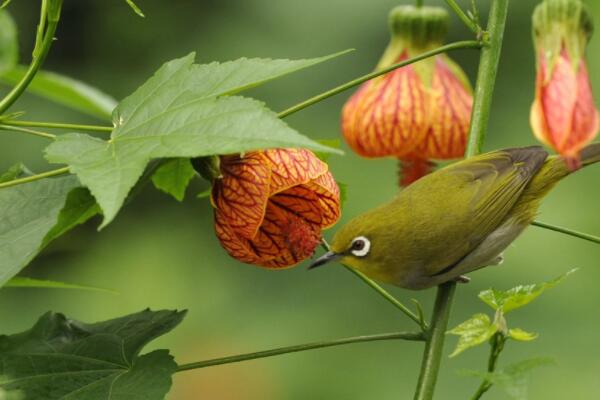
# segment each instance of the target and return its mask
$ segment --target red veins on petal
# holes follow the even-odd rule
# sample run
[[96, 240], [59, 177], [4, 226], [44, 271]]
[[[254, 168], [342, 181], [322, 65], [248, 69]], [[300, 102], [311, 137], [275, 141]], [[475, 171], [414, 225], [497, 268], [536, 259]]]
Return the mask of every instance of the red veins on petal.
[[531, 112], [531, 122], [534, 133], [538, 139], [549, 145], [566, 158], [570, 168], [578, 168], [578, 155], [581, 149], [596, 136], [599, 125], [598, 112], [594, 104], [587, 68], [583, 59], [579, 63], [576, 71], [567, 53], [564, 49], [557, 58], [551, 70], [543, 54], [540, 56], [539, 67], [536, 83], [536, 95]]
[[229, 226], [239, 235], [246, 238], [253, 238], [263, 218], [269, 193], [270, 171], [269, 166], [265, 164], [261, 154], [257, 152], [247, 153], [244, 157], [234, 156], [221, 156], [221, 170], [223, 177], [216, 182], [211, 193], [212, 203], [216, 206], [217, 214], [222, 214], [223, 219], [227, 220]]
[[[427, 126], [426, 121], [426, 96], [421, 78], [411, 64], [402, 68], [397, 69], [385, 75], [367, 82], [349, 99], [342, 112], [342, 129], [345, 139], [355, 152], [365, 157], [402, 156], [409, 153], [416, 145], [416, 140], [424, 133]], [[408, 58], [408, 54], [404, 52], [397, 61], [399, 62]]]
[[[231, 256], [241, 261], [269, 268], [289, 267], [311, 256], [320, 240], [321, 230], [335, 223], [340, 216], [339, 203], [339, 189], [332, 176], [327, 170], [327, 166], [308, 150], [277, 149], [251, 153], [242, 158], [229, 156], [221, 158], [221, 171], [223, 178], [217, 181], [213, 188], [213, 203], [216, 207], [215, 216], [216, 233], [222, 245]], [[255, 228], [251, 235], [249, 227]]]
[[429, 123], [428, 128], [423, 138], [413, 152], [418, 158], [429, 159], [448, 159], [461, 157], [464, 155], [469, 127], [473, 100], [470, 90], [453, 72], [444, 57], [436, 57], [428, 105]]

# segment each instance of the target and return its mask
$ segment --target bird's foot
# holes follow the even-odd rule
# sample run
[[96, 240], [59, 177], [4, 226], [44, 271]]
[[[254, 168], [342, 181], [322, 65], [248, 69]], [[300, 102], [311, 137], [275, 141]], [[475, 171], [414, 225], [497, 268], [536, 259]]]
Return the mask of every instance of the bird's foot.
[[455, 278], [454, 279], [455, 282], [465, 284], [469, 283], [471, 280], [470, 278], [464, 275], [461, 275]]

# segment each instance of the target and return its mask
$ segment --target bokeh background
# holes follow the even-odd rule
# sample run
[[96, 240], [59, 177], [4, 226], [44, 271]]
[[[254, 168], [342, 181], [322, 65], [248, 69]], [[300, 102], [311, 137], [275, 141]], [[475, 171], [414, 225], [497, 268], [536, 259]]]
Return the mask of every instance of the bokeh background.
[[[151, 345], [170, 349], [180, 363], [304, 342], [355, 335], [412, 329], [412, 323], [339, 265], [308, 272], [305, 265], [277, 273], [238, 263], [227, 256], [213, 234], [211, 209], [207, 200], [194, 197], [207, 186], [197, 179], [182, 204], [149, 187], [103, 231], [97, 232], [98, 220], [92, 220], [54, 243], [24, 271], [25, 275], [116, 289], [120, 295], [90, 292], [17, 289], [0, 290], [0, 332], [12, 333], [27, 329], [46, 310], [62, 311], [70, 317], [90, 322], [115, 317], [147, 307], [189, 309], [187, 319], [174, 331]], [[198, 63], [242, 57], [306, 58], [354, 47], [354, 53], [273, 82], [251, 93], [278, 110], [371, 70], [388, 41], [386, 14], [399, 0], [170, 0], [138, 0], [147, 17], [139, 19], [122, 1], [66, 1], [57, 40], [44, 67], [86, 81], [119, 99], [129, 94], [165, 61], [196, 51]], [[600, 393], [600, 349], [598, 345], [600, 290], [600, 246], [532, 227], [507, 251], [505, 264], [472, 274], [473, 282], [459, 287], [452, 313], [452, 327], [477, 312], [489, 312], [476, 293], [490, 287], [504, 289], [520, 284], [548, 280], [578, 266], [580, 271], [526, 308], [509, 315], [509, 325], [541, 333], [533, 343], [509, 343], [499, 362], [501, 366], [533, 356], [552, 356], [556, 364], [533, 371], [530, 384], [530, 399], [593, 399]], [[398, 341], [362, 344], [313, 351], [176, 374], [170, 399], [266, 400], [343, 399], [412, 399], [423, 345]], [[512, 1], [486, 148], [534, 144], [527, 120], [534, 87], [534, 66], [529, 19], [536, 0]], [[600, 165], [568, 178], [546, 199], [540, 213], [543, 220], [600, 235]], [[337, 179], [350, 185], [344, 220], [391, 198], [396, 191], [396, 163], [392, 160], [363, 160], [347, 150], [345, 156], [332, 157], [329, 164]], [[446, 358], [457, 339], [448, 337], [437, 393], [437, 399], [468, 399], [480, 382], [460, 374], [461, 369], [485, 369], [488, 349], [485, 345], [453, 359]], [[312, 138], [339, 138], [339, 111], [350, 91], [291, 116], [286, 122]], [[41, 155], [44, 140], [3, 131], [0, 135], [0, 171], [21, 160], [37, 172], [49, 168]], [[13, 109], [28, 111], [27, 119], [104, 124], [27, 94]], [[38, 10], [35, 1], [15, 1], [9, 8], [19, 24], [22, 62], [28, 62]], [[590, 76], [600, 99], [600, 38], [594, 37], [588, 50]], [[434, 291], [411, 292], [389, 287], [404, 302], [416, 297], [430, 315]], [[466, 49], [452, 54], [474, 80], [478, 52]], [[455, 16], [448, 41], [471, 37]], [[496, 387], [485, 397], [490, 400], [508, 398]], [[589, 0], [594, 17], [600, 20], [600, 2]], [[480, 0], [483, 16], [489, 2]]]

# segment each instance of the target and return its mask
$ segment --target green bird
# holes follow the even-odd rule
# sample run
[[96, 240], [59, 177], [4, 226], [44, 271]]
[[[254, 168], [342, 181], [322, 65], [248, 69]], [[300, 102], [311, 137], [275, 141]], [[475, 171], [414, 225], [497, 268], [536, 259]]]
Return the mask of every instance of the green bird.
[[[499, 264], [502, 260], [502, 253], [533, 221], [542, 200], [556, 183], [572, 172], [560, 156], [551, 156], [540, 146], [494, 151], [459, 161], [422, 178], [403, 190], [390, 202], [356, 217], [336, 232], [331, 244], [331, 250], [313, 262], [310, 269], [336, 260], [363, 273], [373, 279], [414, 290], [425, 289], [451, 280], [468, 281], [463, 275], [486, 266]], [[600, 161], [600, 143], [593, 143], [581, 151], [581, 167]]]

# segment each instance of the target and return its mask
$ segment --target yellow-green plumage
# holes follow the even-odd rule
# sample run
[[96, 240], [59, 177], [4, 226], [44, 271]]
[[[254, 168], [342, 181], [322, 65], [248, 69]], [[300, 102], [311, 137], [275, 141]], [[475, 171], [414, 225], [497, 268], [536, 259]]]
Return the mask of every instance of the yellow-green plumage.
[[[499, 263], [502, 252], [534, 219], [541, 200], [557, 182], [571, 172], [560, 157], [549, 155], [538, 146], [495, 151], [461, 161], [439, 170], [410, 185], [391, 201], [351, 220], [336, 233], [331, 246], [332, 253], [345, 264], [361, 271], [371, 278], [411, 289], [422, 289], [434, 286], [485, 266]], [[600, 161], [600, 143], [589, 145], [582, 153], [582, 165], [586, 165]], [[353, 240], [363, 236], [369, 243], [368, 253], [358, 257], [352, 252]]]

